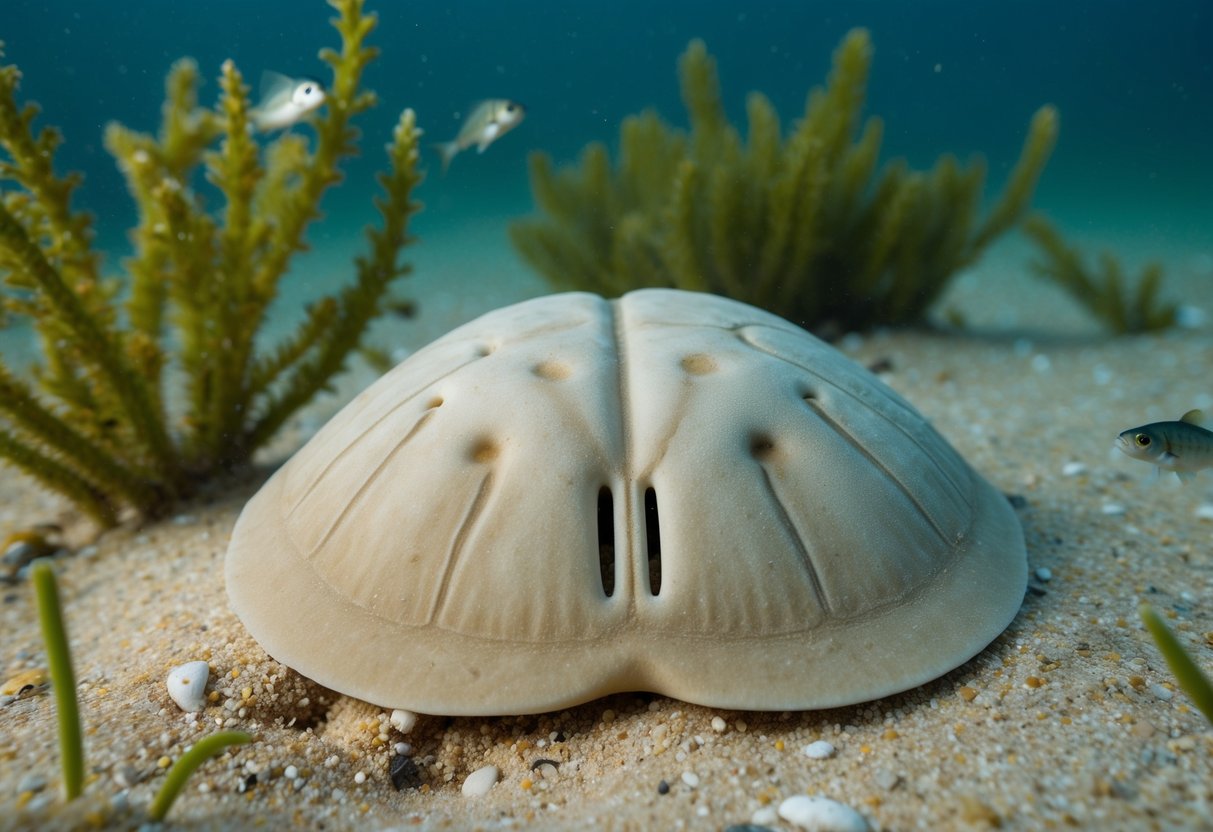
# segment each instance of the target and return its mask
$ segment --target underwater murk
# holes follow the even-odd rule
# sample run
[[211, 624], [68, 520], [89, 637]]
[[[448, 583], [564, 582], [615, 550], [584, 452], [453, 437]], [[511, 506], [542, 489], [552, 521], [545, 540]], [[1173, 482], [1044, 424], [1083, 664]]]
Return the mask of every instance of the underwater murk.
[[8, 1], [0, 11], [0, 566], [5, 639], [0, 657], [0, 828], [276, 827], [858, 829], [909, 828], [1201, 828], [1213, 813], [1213, 557], [1213, 298], [1212, 13], [1196, 0], [1139, 8], [1091, 3], [460, 4], [454, 7], [355, 0], [129, 4]]

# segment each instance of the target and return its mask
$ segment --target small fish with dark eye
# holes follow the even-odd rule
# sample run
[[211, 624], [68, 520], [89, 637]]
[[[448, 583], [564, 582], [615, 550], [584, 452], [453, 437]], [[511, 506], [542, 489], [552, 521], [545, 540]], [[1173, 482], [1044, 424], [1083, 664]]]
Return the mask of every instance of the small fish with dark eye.
[[1201, 410], [1190, 410], [1177, 421], [1151, 423], [1121, 432], [1117, 439], [1117, 447], [1130, 457], [1155, 464], [1159, 470], [1165, 469], [1174, 471], [1181, 481], [1187, 482], [1199, 471], [1213, 466], [1213, 432], [1201, 426], [1204, 416]]
[[514, 101], [503, 99], [492, 99], [481, 102], [473, 107], [454, 139], [435, 146], [441, 156], [443, 173], [447, 170], [451, 161], [459, 152], [475, 145], [478, 153], [483, 153], [494, 141], [519, 124], [525, 116], [525, 107]]
[[260, 132], [269, 132], [289, 127], [299, 121], [305, 115], [323, 104], [326, 97], [323, 83], [311, 78], [292, 78], [273, 72], [267, 71], [262, 74], [261, 85], [261, 101], [250, 112], [252, 123]]

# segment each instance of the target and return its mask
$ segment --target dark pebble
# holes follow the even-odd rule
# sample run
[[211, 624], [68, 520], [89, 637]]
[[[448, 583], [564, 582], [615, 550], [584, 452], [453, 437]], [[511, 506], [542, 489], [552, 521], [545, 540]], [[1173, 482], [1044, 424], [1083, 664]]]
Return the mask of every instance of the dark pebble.
[[1043, 596], [1047, 595], [1047, 591], [1042, 587], [1037, 586], [1029, 584], [1027, 588], [1029, 594], [1037, 596]]
[[669, 793], [670, 789], [668, 782], [663, 779], [659, 781], [657, 787], [657, 791], [659, 795], [665, 795]]
[[879, 357], [868, 365], [867, 369], [874, 374], [880, 374], [892, 372], [894, 368], [894, 364], [892, 359], [888, 357]]
[[238, 792], [243, 793], [253, 788], [257, 782], [257, 778], [256, 774], [250, 774], [241, 781], [238, 786]]
[[420, 770], [412, 758], [401, 754], [397, 754], [392, 757], [389, 766], [389, 776], [394, 788], [398, 791], [405, 787], [416, 789], [421, 785], [422, 779]]
[[1026, 508], [1028, 506], [1028, 502], [1027, 498], [1019, 494], [1005, 494], [1006, 498], [1012, 507], [1016, 509]]

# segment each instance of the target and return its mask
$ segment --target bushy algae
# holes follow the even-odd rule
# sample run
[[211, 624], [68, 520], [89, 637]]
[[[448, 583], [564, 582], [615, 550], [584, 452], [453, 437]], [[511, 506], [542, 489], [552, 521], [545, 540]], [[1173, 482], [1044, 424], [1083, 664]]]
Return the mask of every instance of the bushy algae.
[[104, 138], [126, 179], [139, 216], [122, 280], [103, 280], [89, 216], [71, 205], [81, 176], [54, 171], [58, 131], [33, 127], [38, 107], [17, 101], [21, 72], [14, 66], [0, 66], [0, 181], [11, 183], [0, 195], [0, 322], [27, 319], [39, 338], [41, 357], [29, 373], [0, 358], [0, 459], [67, 497], [102, 526], [112, 525], [126, 512], [158, 516], [207, 480], [244, 463], [343, 368], [373, 319], [384, 310], [392, 283], [409, 272], [400, 252], [412, 240], [407, 225], [420, 206], [410, 198], [421, 177], [417, 170], [419, 133], [412, 110], [403, 110], [387, 148], [389, 170], [379, 175], [381, 225], [367, 230], [368, 252], [356, 259], [352, 283], [312, 303], [293, 332], [268, 349], [258, 349], [258, 338], [294, 255], [306, 249], [306, 229], [319, 218], [321, 196], [342, 179], [341, 162], [359, 151], [354, 119], [377, 102], [374, 94], [359, 87], [364, 68], [378, 53], [364, 42], [377, 22], [359, 0], [331, 0], [341, 47], [319, 53], [332, 70], [326, 109], [313, 120], [313, 142], [302, 127], [260, 146], [250, 132], [250, 100], [242, 75], [231, 60], [222, 65], [219, 102], [214, 110], [198, 104], [199, 69], [189, 59], [176, 62], [169, 75], [161, 125], [155, 137], [111, 123]]
[[530, 160], [532, 189], [539, 215], [516, 222], [509, 232], [520, 255], [559, 288], [589, 290], [612, 298], [636, 288], [666, 287], [713, 292], [764, 308], [812, 330], [828, 323], [847, 328], [919, 323], [954, 276], [1021, 220], [1056, 140], [1059, 116], [1052, 106], [1041, 107], [1032, 118], [1020, 156], [999, 195], [984, 212], [981, 207], [986, 165], [980, 158], [964, 163], [944, 154], [929, 171], [914, 171], [901, 159], [877, 168], [883, 133], [879, 117], [861, 118], [873, 49], [866, 29], [849, 32], [835, 53], [827, 85], [811, 91], [802, 117], [785, 137], [772, 101], [757, 91], [747, 97], [748, 132], [744, 137], [726, 118], [713, 58], [702, 41], [693, 40], [679, 61], [682, 98], [689, 115], [689, 132], [671, 126], [650, 110], [623, 120], [614, 161], [603, 143], [588, 144], [578, 164], [556, 170], [546, 153], [534, 153]]

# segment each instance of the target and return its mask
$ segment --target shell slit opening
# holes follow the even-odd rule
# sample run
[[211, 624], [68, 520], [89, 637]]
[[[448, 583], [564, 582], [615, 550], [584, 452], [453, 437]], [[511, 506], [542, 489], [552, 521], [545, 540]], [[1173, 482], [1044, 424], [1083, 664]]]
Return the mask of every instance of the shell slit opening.
[[661, 586], [661, 546], [657, 497], [654, 488], [650, 487], [645, 490], [644, 501], [644, 509], [649, 586], [651, 595], [655, 597], [659, 595]]
[[603, 592], [606, 597], [612, 597], [615, 585], [615, 558], [614, 509], [612, 492], [608, 486], [602, 486], [598, 492], [597, 511], [598, 560], [600, 579]]

